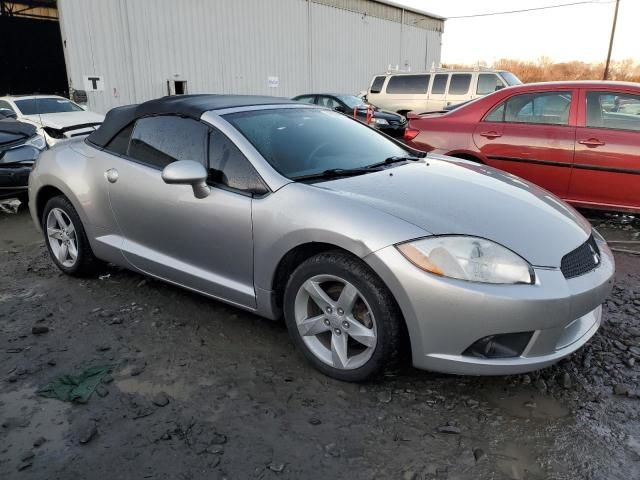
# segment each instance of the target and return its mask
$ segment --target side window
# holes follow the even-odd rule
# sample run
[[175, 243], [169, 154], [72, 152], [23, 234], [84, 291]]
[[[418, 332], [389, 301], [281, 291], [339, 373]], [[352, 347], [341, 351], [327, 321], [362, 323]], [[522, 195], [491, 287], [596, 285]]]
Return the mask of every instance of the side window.
[[12, 107], [10, 103], [6, 101], [0, 100], [0, 109], [8, 109], [14, 112], [15, 112], [14, 108]]
[[145, 163], [161, 169], [170, 163], [179, 160], [191, 160], [206, 163], [208, 127], [196, 120], [173, 116], [156, 116], [139, 119], [136, 123], [128, 149], [128, 156]]
[[496, 74], [482, 73], [478, 75], [478, 79], [476, 93], [479, 95], [486, 95], [495, 91], [505, 85], [503, 83]]
[[380, 93], [382, 89], [382, 87], [386, 78], [385, 76], [379, 76], [375, 77], [371, 85], [370, 89], [370, 93]]
[[451, 80], [449, 85], [448, 94], [451, 95], [466, 95], [469, 91], [472, 75], [470, 74], [451, 74]]
[[209, 183], [225, 186], [240, 191], [252, 193], [266, 193], [267, 189], [261, 178], [249, 161], [232, 142], [223, 134], [217, 130], [211, 130], [209, 137], [209, 172], [208, 179]]
[[609, 92], [587, 92], [586, 99], [586, 126], [594, 128], [605, 128], [612, 129], [640, 131], [640, 96], [623, 93]]
[[563, 125], [567, 125], [572, 96], [571, 92], [545, 92], [541, 93], [537, 93], [516, 95], [511, 97], [506, 101], [506, 105], [504, 117], [504, 122]]
[[491, 122], [504, 122], [505, 102], [504, 102], [493, 109], [484, 119], [484, 121]]
[[297, 100], [296, 101], [309, 104], [314, 104], [315, 100], [315, 96], [311, 95], [313, 96], [305, 96], [297, 98]]
[[425, 94], [428, 88], [430, 77], [429, 75], [396, 75], [391, 77], [387, 85], [386, 92], [388, 94]]
[[110, 141], [105, 147], [105, 150], [118, 155], [126, 155], [129, 144], [129, 142], [133, 128], [133, 123], [123, 129], [114, 137]]
[[446, 90], [447, 83], [449, 75], [447, 74], [436, 74], [434, 78], [433, 83], [431, 90], [431, 94], [444, 94]]

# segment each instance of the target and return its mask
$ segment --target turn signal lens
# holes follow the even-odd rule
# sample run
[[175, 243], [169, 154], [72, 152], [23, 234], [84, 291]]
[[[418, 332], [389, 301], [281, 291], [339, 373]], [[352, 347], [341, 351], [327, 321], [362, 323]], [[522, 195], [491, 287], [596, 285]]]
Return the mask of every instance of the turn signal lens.
[[456, 235], [449, 236], [433, 236], [397, 245], [396, 248], [412, 263], [424, 271], [451, 278], [476, 282], [498, 284], [533, 284], [535, 280], [535, 274], [533, 269], [526, 260], [510, 250], [494, 242], [481, 238]]
[[420, 250], [410, 243], [406, 243], [398, 246], [398, 250], [411, 262], [423, 270], [442, 276], [444, 273], [439, 267], [432, 263], [426, 255]]

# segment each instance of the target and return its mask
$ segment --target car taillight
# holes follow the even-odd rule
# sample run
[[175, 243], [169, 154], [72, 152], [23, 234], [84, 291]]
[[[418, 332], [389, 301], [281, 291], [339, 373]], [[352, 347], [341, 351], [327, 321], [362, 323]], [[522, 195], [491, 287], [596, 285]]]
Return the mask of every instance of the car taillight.
[[404, 132], [403, 139], [406, 140], [413, 140], [420, 132], [420, 130], [409, 127], [407, 127]]

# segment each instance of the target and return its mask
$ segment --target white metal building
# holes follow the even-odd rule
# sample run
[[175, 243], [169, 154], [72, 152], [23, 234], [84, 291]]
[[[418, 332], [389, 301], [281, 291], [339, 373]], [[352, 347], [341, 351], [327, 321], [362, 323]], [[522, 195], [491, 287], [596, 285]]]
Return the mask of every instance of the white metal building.
[[227, 93], [287, 96], [316, 91], [355, 93], [366, 89], [373, 75], [385, 71], [390, 65], [414, 71], [426, 70], [439, 63], [444, 19], [427, 13], [402, 7], [392, 1], [370, 0], [57, 0], [70, 90], [87, 90], [89, 109], [103, 113], [115, 106], [139, 102], [171, 93]]

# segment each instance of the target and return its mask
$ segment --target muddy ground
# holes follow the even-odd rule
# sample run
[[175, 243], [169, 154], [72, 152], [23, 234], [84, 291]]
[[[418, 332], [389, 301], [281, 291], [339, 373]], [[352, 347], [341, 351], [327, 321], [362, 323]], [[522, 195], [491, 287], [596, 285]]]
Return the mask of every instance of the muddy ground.
[[[638, 396], [640, 366], [640, 256], [616, 253], [618, 273], [615, 290], [606, 305], [603, 326], [588, 346], [552, 368], [528, 375], [488, 378], [446, 376], [409, 369], [375, 383], [358, 385], [335, 382], [312, 369], [293, 349], [284, 326], [136, 274], [108, 267], [98, 277], [82, 280], [61, 275], [49, 259], [24, 207], [16, 214], [0, 213], [0, 479], [242, 479], [246, 478], [285, 479], [318, 478], [389, 479], [640, 479], [640, 400]], [[114, 364], [114, 371], [84, 405], [37, 397], [35, 391], [58, 375], [79, 372], [90, 366]], [[633, 219], [589, 215], [608, 235], [624, 242], [638, 238]]]

